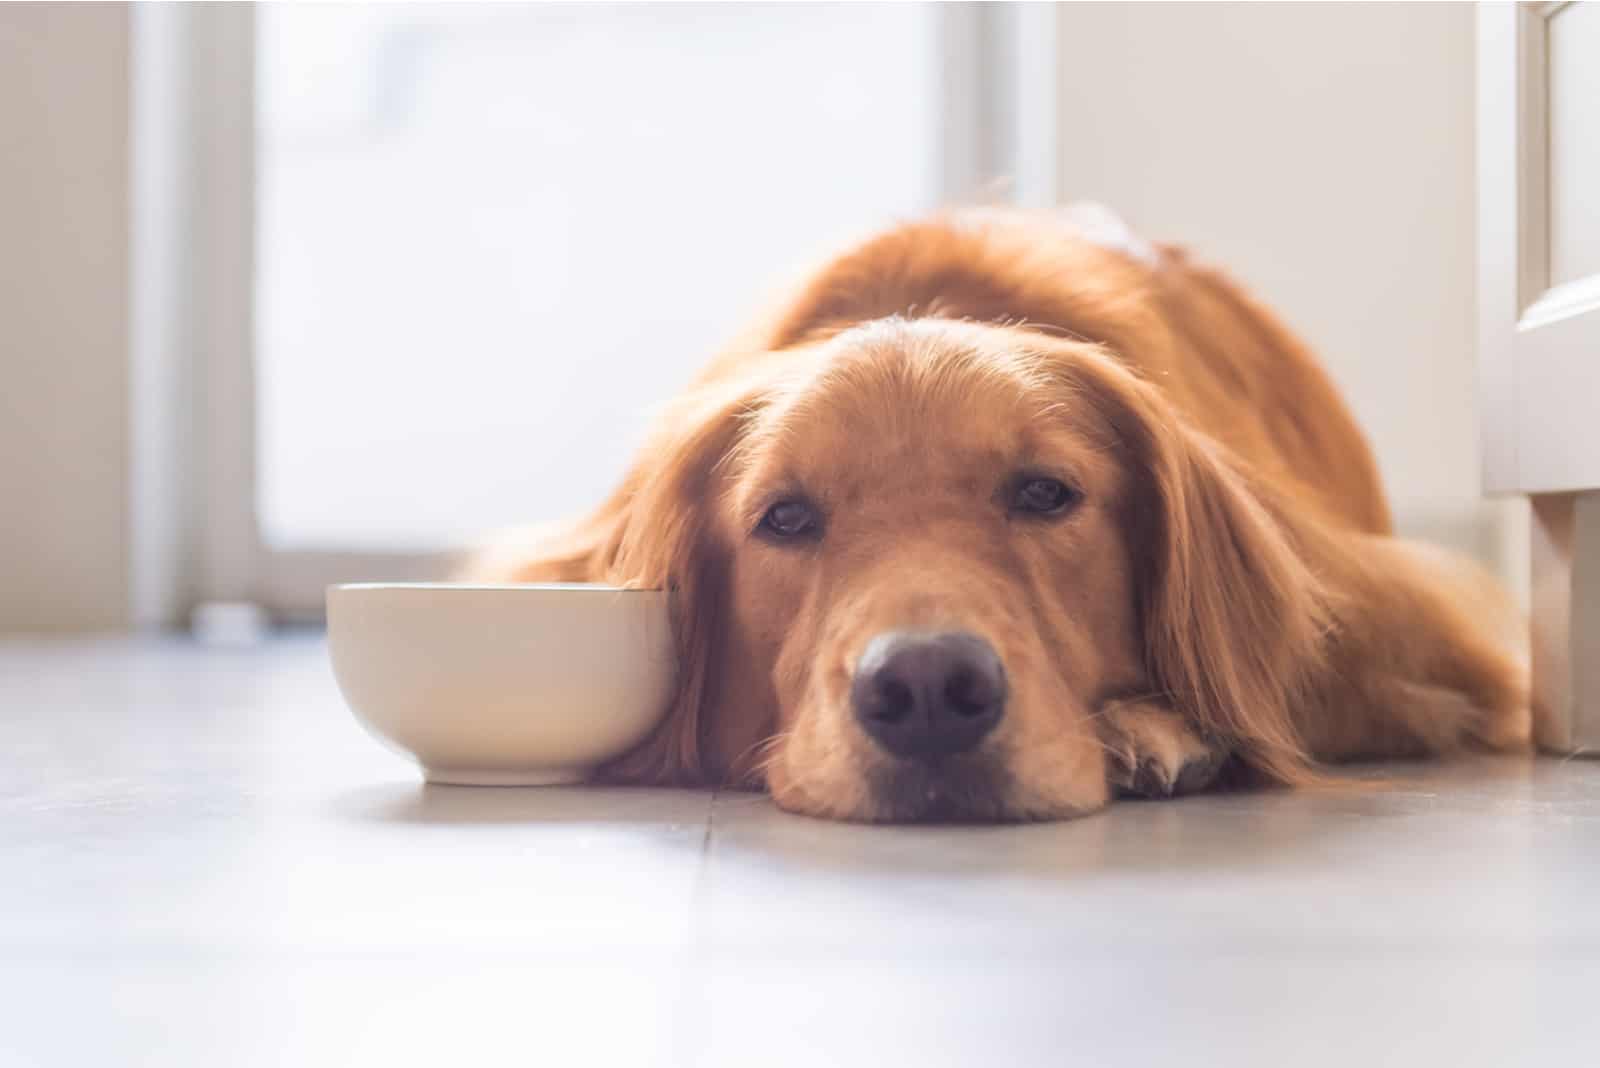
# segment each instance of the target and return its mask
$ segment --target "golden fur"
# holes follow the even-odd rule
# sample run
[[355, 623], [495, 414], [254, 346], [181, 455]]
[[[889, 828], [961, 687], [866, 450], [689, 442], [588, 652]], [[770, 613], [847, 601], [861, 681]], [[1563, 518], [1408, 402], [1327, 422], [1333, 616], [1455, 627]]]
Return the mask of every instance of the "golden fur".
[[[625, 481], [596, 512], [534, 547], [505, 546], [477, 562], [478, 580], [561, 580], [672, 588], [681, 664], [678, 692], [662, 728], [607, 772], [618, 781], [765, 785], [784, 808], [847, 819], [1050, 818], [1092, 811], [1152, 766], [1170, 788], [1184, 761], [1211, 750], [1259, 777], [1290, 784], [1312, 779], [1320, 762], [1523, 745], [1529, 725], [1523, 669], [1500, 641], [1508, 611], [1488, 580], [1464, 563], [1395, 539], [1374, 461], [1350, 414], [1307, 349], [1223, 274], [1165, 246], [1141, 255], [1088, 238], [1066, 216], [985, 209], [954, 213], [886, 231], [820, 267], [742, 334], [669, 409]], [[965, 775], [893, 790], [897, 770], [852, 721], [847, 700], [853, 662], [873, 634], [904, 627], [961, 627], [990, 641], [1012, 682], [1006, 716]], [[1058, 522], [1020, 521], [997, 502], [998, 488], [1019, 469], [1048, 471], [1082, 492], [1081, 502]], [[751, 534], [774, 499], [803, 491], [828, 518], [820, 541], [778, 545]]]

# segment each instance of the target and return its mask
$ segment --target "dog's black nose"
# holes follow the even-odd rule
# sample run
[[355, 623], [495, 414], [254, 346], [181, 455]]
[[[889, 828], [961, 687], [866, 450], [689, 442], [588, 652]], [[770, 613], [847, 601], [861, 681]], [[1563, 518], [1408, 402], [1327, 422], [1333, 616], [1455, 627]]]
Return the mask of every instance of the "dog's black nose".
[[971, 750], [1002, 718], [1008, 690], [1002, 662], [986, 640], [966, 632], [887, 632], [871, 639], [856, 666], [851, 695], [854, 713], [864, 730], [889, 752], [901, 757], [932, 758]]

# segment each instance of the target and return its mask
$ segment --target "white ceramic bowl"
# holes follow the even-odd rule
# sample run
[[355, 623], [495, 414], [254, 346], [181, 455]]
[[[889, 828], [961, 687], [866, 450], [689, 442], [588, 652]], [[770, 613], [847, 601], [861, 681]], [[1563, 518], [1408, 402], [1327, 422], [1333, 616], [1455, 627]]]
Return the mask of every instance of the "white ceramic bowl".
[[481, 785], [536, 785], [582, 781], [599, 765], [640, 743], [663, 716], [675, 675], [666, 592], [582, 585], [483, 586], [440, 584], [360, 584], [329, 587], [327, 594], [328, 633], [333, 670], [346, 701], [369, 731], [414, 756], [429, 782]]

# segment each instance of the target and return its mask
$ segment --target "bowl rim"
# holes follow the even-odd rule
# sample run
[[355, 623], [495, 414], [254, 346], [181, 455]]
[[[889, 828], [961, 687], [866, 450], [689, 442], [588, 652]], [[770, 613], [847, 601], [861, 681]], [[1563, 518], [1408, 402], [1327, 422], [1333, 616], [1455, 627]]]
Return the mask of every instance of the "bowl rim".
[[545, 582], [531, 583], [374, 582], [330, 583], [326, 588], [326, 593], [341, 592], [411, 590], [435, 592], [572, 592], [618, 594], [663, 594], [669, 591], [662, 588], [627, 587], [588, 583]]

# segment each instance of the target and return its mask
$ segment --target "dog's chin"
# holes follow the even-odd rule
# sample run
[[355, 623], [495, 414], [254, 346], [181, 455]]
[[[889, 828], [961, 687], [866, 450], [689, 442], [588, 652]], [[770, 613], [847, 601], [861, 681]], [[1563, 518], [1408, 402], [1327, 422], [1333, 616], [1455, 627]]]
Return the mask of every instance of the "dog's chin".
[[895, 760], [882, 763], [867, 772], [867, 792], [872, 811], [865, 817], [876, 822], [921, 822], [978, 823], [1010, 822], [1028, 818], [1007, 802], [1014, 785], [1004, 767], [995, 760], [974, 755], [960, 755], [932, 762]]
[[[947, 823], [992, 824], [1063, 820], [1083, 816], [1103, 806], [1107, 798], [1103, 782], [1092, 783], [1093, 789], [1065, 789], [1077, 783], [1072, 775], [1054, 783], [1055, 789], [1045, 791], [1016, 775], [1006, 751], [989, 747], [932, 761], [896, 759], [872, 746], [862, 746], [827, 749], [830, 760], [815, 763], [791, 752], [768, 769], [764, 784], [780, 808], [801, 815], [856, 823]], [[805, 774], [793, 774], [796, 765], [807, 770]]]

